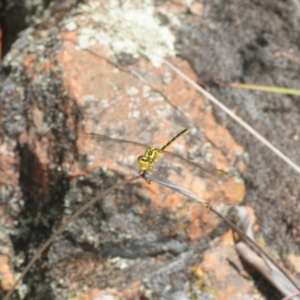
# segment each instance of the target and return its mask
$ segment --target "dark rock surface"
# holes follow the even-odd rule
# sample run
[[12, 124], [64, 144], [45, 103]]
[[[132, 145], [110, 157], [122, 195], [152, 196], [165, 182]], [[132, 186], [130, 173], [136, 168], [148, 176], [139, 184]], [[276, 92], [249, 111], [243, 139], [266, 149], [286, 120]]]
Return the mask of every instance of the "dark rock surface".
[[[191, 127], [195, 129], [177, 149], [193, 152], [213, 161], [219, 168], [241, 170], [239, 159], [246, 161], [248, 167], [243, 175], [247, 186], [246, 203], [254, 206], [265, 241], [285, 259], [290, 254], [299, 254], [300, 225], [299, 220], [299, 176], [220, 111], [214, 110], [219, 122], [226, 124], [240, 144], [236, 143], [227, 130], [215, 122], [209, 104], [166, 67], [155, 68], [141, 56], [147, 57], [151, 48], [163, 49], [168, 57], [173, 49], [160, 48], [162, 35], [167, 45], [174, 42], [163, 32], [143, 28], [142, 37], [154, 42], [149, 47], [143, 43], [137, 51], [136, 44], [118, 44], [132, 28], [128, 24], [142, 15], [145, 25], [152, 22], [143, 9], [130, 15], [127, 24], [128, 7], [114, 8], [105, 1], [100, 3], [88, 1], [77, 9], [77, 1], [52, 1], [39, 23], [22, 31], [1, 65], [0, 108], [0, 188], [1, 262], [9, 268], [0, 271], [8, 281], [1, 280], [1, 298], [10, 286], [16, 273], [21, 271], [36, 251], [62, 222], [85, 202], [134, 171], [125, 152], [122, 158], [116, 157], [118, 151], [105, 152], [102, 156], [89, 144], [85, 149], [84, 142], [76, 141], [78, 128], [147, 143], [152, 140], [160, 144], [178, 127]], [[138, 182], [109, 195], [73, 223], [50, 247], [29, 273], [12, 299], [96, 299], [200, 299], [237, 299], [238, 295], [253, 297], [260, 293], [267, 299], [281, 299], [280, 295], [257, 274], [252, 277], [241, 274], [243, 266], [234, 250], [231, 234], [206, 210], [154, 185]], [[156, 1], [153, 8], [162, 29], [168, 26], [174, 30], [177, 50], [214, 94], [296, 162], [299, 161], [299, 102], [296, 97], [237, 90], [217, 86], [214, 79], [299, 88], [299, 66], [281, 53], [288, 53], [300, 58], [299, 43], [299, 11], [295, 1], [224, 1], [192, 2], [190, 7], [167, 1]], [[242, 200], [243, 189], [230, 197], [228, 190], [208, 181], [206, 186], [178, 167], [188, 188], [197, 188], [202, 196], [219, 203], [235, 204]], [[178, 56], [171, 61], [196, 80], [195, 74]], [[249, 154], [249, 161], [243, 152], [243, 146]], [[136, 22], [135, 29], [143, 26]]]

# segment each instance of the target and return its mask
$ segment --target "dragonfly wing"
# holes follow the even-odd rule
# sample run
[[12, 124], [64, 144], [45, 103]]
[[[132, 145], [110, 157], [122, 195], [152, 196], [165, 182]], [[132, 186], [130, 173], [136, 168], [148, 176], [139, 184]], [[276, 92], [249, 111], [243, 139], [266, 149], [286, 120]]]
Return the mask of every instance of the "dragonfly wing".
[[123, 144], [134, 145], [138, 147], [143, 148], [144, 150], [148, 148], [149, 146], [145, 144], [133, 141], [131, 141], [120, 139], [112, 138], [108, 136], [94, 133], [88, 133], [80, 131], [78, 131], [78, 135], [92, 140], [96, 141], [100, 143], [107, 142], [118, 144]]
[[[108, 167], [112, 167], [116, 165], [122, 165], [138, 173], [139, 169], [137, 162], [137, 157], [143, 155], [149, 146], [142, 143], [120, 139], [112, 138], [108, 136], [94, 133], [78, 132], [79, 138], [88, 141], [88, 145], [93, 146], [93, 150], [89, 148], [89, 153], [90, 153], [101, 161], [102, 164]], [[220, 180], [224, 180], [228, 178], [228, 174], [205, 162], [194, 162], [168, 151], [160, 151], [163, 155], [159, 158], [157, 163], [154, 163], [151, 171], [159, 170], [159, 173], [164, 176], [168, 176], [172, 169], [180, 166], [184, 169], [191, 171], [196, 176], [204, 176], [208, 174]]]
[[187, 159], [177, 154], [167, 151], [163, 151], [163, 156], [169, 157], [171, 161], [176, 161], [189, 169], [192, 169], [202, 176], [209, 175], [215, 178], [216, 179], [222, 180], [226, 180], [231, 176], [224, 171], [216, 168], [212, 165], [208, 163], [203, 161], [199, 162], [195, 162]]
[[143, 155], [148, 146], [144, 144], [136, 142], [112, 138], [105, 135], [101, 135], [94, 133], [78, 132], [78, 143], [79, 152], [82, 156], [82, 163], [85, 168], [105, 168], [124, 173], [138, 174], [139, 170], [137, 159], [138, 155]]

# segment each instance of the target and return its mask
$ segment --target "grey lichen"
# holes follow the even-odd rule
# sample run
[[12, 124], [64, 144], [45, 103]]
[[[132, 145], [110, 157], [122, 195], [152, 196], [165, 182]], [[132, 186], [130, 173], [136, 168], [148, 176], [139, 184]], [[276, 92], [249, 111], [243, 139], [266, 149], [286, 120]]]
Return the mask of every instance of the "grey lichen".
[[[99, 1], [95, 1], [79, 6], [79, 13], [87, 15], [82, 23], [88, 23], [88, 20], [93, 21], [91, 25], [86, 25], [80, 30], [80, 34], [78, 38], [78, 50], [85, 49], [97, 44], [101, 44], [109, 49], [110, 54], [116, 58], [122, 57], [122, 53], [130, 54], [134, 60], [144, 56], [151, 61], [154, 66], [160, 66], [162, 58], [175, 55], [175, 49], [174, 47], [175, 37], [167, 27], [161, 25], [159, 19], [154, 16], [154, 6], [153, 1], [147, 0], [138, 4], [131, 1], [124, 1], [121, 6], [118, 1], [111, 0], [108, 5], [104, 5]], [[66, 28], [75, 27], [70, 25], [74, 23], [74, 19], [69, 19], [66, 23]]]

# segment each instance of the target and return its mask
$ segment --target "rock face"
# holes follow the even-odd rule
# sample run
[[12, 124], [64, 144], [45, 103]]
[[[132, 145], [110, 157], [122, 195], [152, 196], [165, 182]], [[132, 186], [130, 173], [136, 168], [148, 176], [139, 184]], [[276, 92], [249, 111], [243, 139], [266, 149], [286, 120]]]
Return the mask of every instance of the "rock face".
[[[179, 138], [169, 147], [171, 151], [204, 164], [208, 162], [235, 175], [245, 169], [243, 148], [233, 138], [227, 129], [216, 121], [210, 104], [161, 61], [166, 58], [194, 80], [198, 80], [188, 63], [174, 54], [180, 50], [174, 33], [181, 29], [183, 15], [192, 19], [202, 14], [202, 7], [193, 2], [189, 8], [175, 3], [155, 4], [148, 2], [139, 5], [127, 2], [122, 5], [113, 1], [91, 1], [75, 6], [75, 1], [64, 1], [65, 5], [61, 10], [53, 3], [38, 25], [23, 31], [4, 60], [1, 73], [0, 108], [0, 200], [0, 220], [3, 242], [0, 246], [3, 278], [1, 284], [3, 295], [13, 283], [15, 277], [52, 233], [75, 211], [101, 191], [124, 179], [137, 174], [136, 158], [144, 153], [145, 148], [132, 143], [116, 143], [105, 140], [97, 141], [77, 134], [80, 130], [160, 147], [182, 128], [190, 128], [190, 133]], [[217, 218], [199, 204], [188, 201], [183, 197], [154, 183], [149, 184], [141, 179], [111, 193], [73, 222], [55, 241], [33, 267], [14, 297], [33, 299], [210, 299], [237, 299], [238, 295], [259, 293], [245, 277], [238, 274], [225, 257], [231, 257], [235, 265], [242, 266], [230, 245], [234, 242], [229, 233], [225, 233]], [[181, 185], [215, 205], [240, 203], [244, 197], [244, 183], [232, 177], [226, 182], [167, 154], [163, 154], [155, 172]], [[217, 265], [222, 263], [222, 271], [213, 270]], [[221, 274], [228, 280], [224, 283]], [[187, 8], [192, 14], [185, 14]]]

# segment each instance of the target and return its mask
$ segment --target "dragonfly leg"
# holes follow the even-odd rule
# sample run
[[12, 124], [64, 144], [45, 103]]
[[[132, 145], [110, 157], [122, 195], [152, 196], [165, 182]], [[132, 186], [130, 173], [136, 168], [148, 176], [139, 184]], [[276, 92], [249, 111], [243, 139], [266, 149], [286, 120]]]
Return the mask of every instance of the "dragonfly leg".
[[145, 175], [146, 175], [147, 171], [145, 170], [141, 170], [139, 173], [144, 180], [149, 184], [151, 184], [151, 181], [147, 179]]

